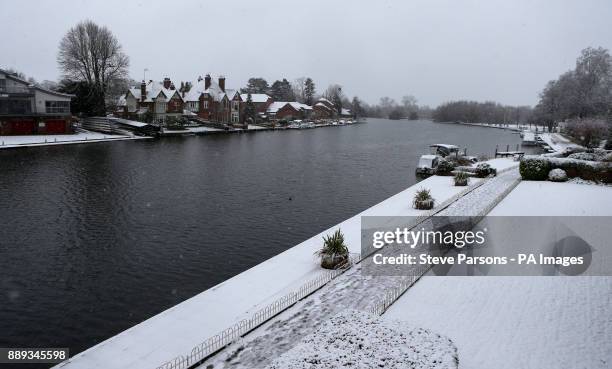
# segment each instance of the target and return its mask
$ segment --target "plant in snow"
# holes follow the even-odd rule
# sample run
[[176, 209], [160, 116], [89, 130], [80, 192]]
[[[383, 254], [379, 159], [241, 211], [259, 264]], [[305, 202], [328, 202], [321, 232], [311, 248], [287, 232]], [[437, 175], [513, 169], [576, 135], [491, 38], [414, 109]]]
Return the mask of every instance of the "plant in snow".
[[321, 267], [328, 269], [333, 269], [347, 261], [349, 252], [348, 248], [344, 241], [344, 236], [340, 229], [338, 229], [331, 235], [323, 237], [324, 243], [323, 247], [315, 253], [321, 258]]
[[469, 177], [467, 173], [463, 171], [459, 171], [455, 174], [454, 178], [454, 182], [455, 186], [467, 186], [469, 179]]
[[483, 178], [491, 174], [495, 174], [495, 170], [487, 163], [478, 163], [476, 169], [476, 175], [481, 178]]
[[550, 169], [550, 162], [546, 158], [540, 157], [525, 157], [520, 163], [519, 167], [519, 171], [523, 180], [546, 180]]
[[445, 158], [441, 158], [438, 163], [438, 165], [436, 168], [436, 174], [439, 175], [449, 175], [455, 168], [455, 164], [451, 161]]
[[414, 208], [422, 210], [428, 210], [434, 208], [435, 199], [431, 195], [430, 190], [422, 188], [416, 192], [413, 202]]
[[551, 170], [548, 175], [548, 179], [553, 182], [564, 182], [568, 180], [568, 178], [567, 174], [563, 169], [557, 168]]

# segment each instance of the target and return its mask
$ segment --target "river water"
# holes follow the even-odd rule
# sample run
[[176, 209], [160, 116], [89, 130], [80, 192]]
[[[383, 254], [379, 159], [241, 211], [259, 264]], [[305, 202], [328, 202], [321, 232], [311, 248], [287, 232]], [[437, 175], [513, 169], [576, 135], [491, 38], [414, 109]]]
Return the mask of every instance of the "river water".
[[42, 147], [0, 151], [0, 347], [69, 347], [73, 355], [243, 271], [416, 183], [414, 172], [419, 155], [426, 153], [430, 143], [448, 143], [468, 147], [468, 154], [493, 154], [497, 143], [503, 151], [508, 143], [513, 150], [520, 141], [519, 136], [503, 130], [419, 121], [394, 121], [369, 119], [367, 124], [304, 130], [258, 132], [250, 134], [200, 136], [90, 144]]

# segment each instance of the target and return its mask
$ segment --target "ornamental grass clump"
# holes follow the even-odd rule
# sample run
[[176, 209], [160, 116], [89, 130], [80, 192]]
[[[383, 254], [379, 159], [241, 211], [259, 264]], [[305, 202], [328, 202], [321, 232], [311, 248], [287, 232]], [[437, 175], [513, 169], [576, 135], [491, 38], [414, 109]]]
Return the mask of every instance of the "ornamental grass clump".
[[435, 199], [431, 195], [430, 190], [424, 188], [417, 191], [414, 198], [413, 203], [414, 208], [421, 210], [428, 210], [434, 208]]
[[338, 229], [331, 235], [325, 236], [323, 237], [324, 243], [322, 248], [315, 253], [321, 258], [321, 266], [326, 269], [334, 269], [338, 266], [347, 262], [349, 253], [348, 248], [344, 241], [344, 236], [340, 229]]
[[467, 186], [469, 179], [469, 177], [467, 173], [463, 171], [460, 171], [456, 173], [454, 177], [454, 182], [455, 186]]
[[456, 166], [454, 162], [446, 158], [441, 158], [438, 163], [438, 164], [436, 168], [436, 174], [439, 175], [450, 175], [450, 173], [454, 170]]

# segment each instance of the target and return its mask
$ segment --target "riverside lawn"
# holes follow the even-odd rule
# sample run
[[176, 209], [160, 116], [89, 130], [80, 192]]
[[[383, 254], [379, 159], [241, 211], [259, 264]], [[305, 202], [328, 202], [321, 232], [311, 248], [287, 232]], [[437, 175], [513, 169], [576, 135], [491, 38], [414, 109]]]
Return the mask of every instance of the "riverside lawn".
[[579, 265], [583, 265], [584, 261], [584, 257], [580, 256], [560, 256], [554, 257], [541, 254], [518, 254], [513, 258], [509, 258], [505, 256], [470, 256], [463, 254], [459, 254], [456, 256], [434, 256], [424, 253], [417, 255], [403, 254], [396, 256], [384, 256], [380, 254], [374, 255], [373, 260], [374, 264], [381, 265], [455, 265], [459, 265], [463, 264], [468, 265], [506, 265], [512, 262], [521, 265], [558, 265], [562, 266]]

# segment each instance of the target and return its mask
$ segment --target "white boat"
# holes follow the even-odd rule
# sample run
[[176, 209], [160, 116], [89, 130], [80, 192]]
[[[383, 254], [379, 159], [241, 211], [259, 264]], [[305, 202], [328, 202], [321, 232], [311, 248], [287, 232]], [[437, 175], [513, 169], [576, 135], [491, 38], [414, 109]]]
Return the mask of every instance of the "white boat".
[[455, 145], [443, 144], [434, 144], [430, 145], [430, 149], [431, 153], [426, 155], [422, 155], [419, 159], [419, 161], [415, 170], [416, 174], [423, 175], [430, 175], [434, 174], [438, 165], [440, 159], [454, 154], [455, 156], [459, 156], [459, 147]]

